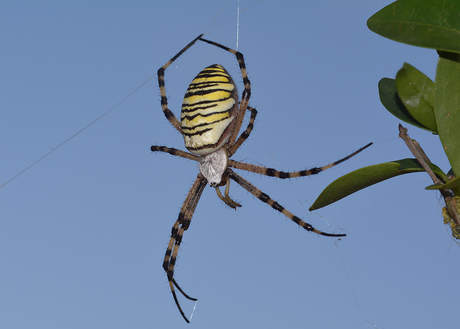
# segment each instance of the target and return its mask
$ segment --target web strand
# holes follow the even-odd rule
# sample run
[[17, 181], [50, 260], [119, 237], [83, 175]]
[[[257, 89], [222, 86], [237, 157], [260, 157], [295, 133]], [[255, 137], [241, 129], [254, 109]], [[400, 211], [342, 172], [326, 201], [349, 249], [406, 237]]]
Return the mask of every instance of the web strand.
[[156, 76], [156, 74], [151, 77], [142, 83], [136, 88], [107, 111], [85, 126], [51, 150], [39, 158], [21, 171], [2, 184], [0, 188], [2, 188], [9, 183], [18, 177], [37, 164], [57, 150], [63, 146], [90, 127], [98, 121], [110, 113], [114, 110], [131, 96], [135, 93]]

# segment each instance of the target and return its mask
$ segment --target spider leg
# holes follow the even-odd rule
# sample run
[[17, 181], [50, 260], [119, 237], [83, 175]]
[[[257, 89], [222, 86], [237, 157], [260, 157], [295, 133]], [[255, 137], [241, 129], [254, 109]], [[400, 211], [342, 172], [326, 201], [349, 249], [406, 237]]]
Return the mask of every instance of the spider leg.
[[283, 179], [290, 178], [314, 175], [339, 164], [347, 160], [356, 155], [368, 147], [372, 145], [372, 143], [370, 143], [365, 146], [345, 157], [327, 165], [321, 167], [317, 167], [305, 170], [298, 171], [292, 172], [285, 172], [274, 169], [241, 162], [235, 161], [231, 159], [228, 160], [228, 166], [234, 168], [243, 170], [268, 176], [275, 177]]
[[266, 203], [276, 210], [280, 212], [300, 226], [308, 231], [310, 231], [320, 235], [332, 237], [341, 237], [347, 234], [336, 234], [326, 233], [314, 228], [311, 224], [305, 222], [287, 210], [277, 202], [272, 199], [266, 194], [252, 184], [248, 181], [243, 178], [230, 169], [227, 169], [228, 176], [241, 186], [260, 200]]
[[172, 294], [179, 311], [187, 323], [189, 322], [182, 309], [178, 300], [176, 292], [174, 288], [175, 287], [188, 299], [196, 301], [196, 299], [189, 296], [182, 290], [174, 278], [174, 269], [183, 234], [189, 227], [192, 217], [202, 193], [208, 181], [199, 173], [187, 196], [181, 209], [177, 220], [173, 226], [171, 233], [171, 237], [166, 251], [163, 266], [166, 273]]
[[230, 185], [230, 180], [227, 175], [226, 180], [225, 197], [223, 196], [218, 186], [216, 187], [215, 187], [218, 197], [223, 201], [224, 201], [227, 206], [236, 210], [237, 207], [241, 207], [241, 205], [235, 201], [231, 199], [229, 195]]
[[253, 129], [256, 116], [257, 116], [257, 110], [254, 108], [248, 106], [247, 110], [251, 111], [251, 116], [248, 125], [246, 129], [239, 137], [236, 142], [232, 145], [230, 144], [231, 146], [228, 151], [228, 152], [230, 158], [249, 136]]
[[229, 145], [233, 145], [241, 128], [243, 121], [245, 112], [248, 106], [249, 101], [251, 93], [251, 84], [247, 74], [244, 58], [243, 54], [239, 52], [225, 46], [209, 40], [204, 39], [199, 37], [200, 40], [218, 47], [227, 51], [235, 55], [237, 59], [239, 65], [243, 80], [244, 86], [244, 91], [243, 91], [235, 126], [232, 134], [229, 139]]
[[166, 93], [164, 74], [166, 68], [180, 56], [196, 42], [204, 34], [201, 34], [193, 40], [158, 70], [157, 75], [161, 98], [161, 106], [165, 116], [176, 129], [182, 134], [181, 126], [179, 121], [172, 112], [168, 109], [168, 103]]
[[172, 155], [196, 161], [199, 161], [199, 156], [186, 152], [174, 148], [170, 148], [165, 146], [152, 145], [151, 147], [151, 151], [154, 152], [163, 152], [168, 153]]

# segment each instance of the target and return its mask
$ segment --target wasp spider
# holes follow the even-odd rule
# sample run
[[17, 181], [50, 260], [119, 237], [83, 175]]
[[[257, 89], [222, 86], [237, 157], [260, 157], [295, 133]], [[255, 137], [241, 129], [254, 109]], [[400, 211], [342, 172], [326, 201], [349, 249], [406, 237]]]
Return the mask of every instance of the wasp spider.
[[[323, 232], [315, 228], [290, 212], [263, 192], [230, 168], [240, 169], [255, 173], [284, 179], [312, 175], [334, 166], [348, 159], [365, 149], [369, 144], [346, 157], [325, 166], [311, 169], [293, 172], [284, 172], [273, 169], [232, 160], [230, 158], [249, 136], [252, 130], [257, 111], [248, 105], [251, 93], [251, 85], [247, 74], [243, 55], [239, 52], [214, 42], [204, 39], [201, 34], [186, 46], [158, 70], [158, 79], [161, 98], [161, 106], [165, 116], [178, 132], [183, 135], [185, 146], [191, 153], [164, 146], [151, 145], [151, 152], [162, 152], [199, 162], [200, 170], [183, 204], [176, 221], [173, 226], [169, 243], [166, 250], [163, 267], [166, 272], [171, 291], [176, 304], [185, 321], [189, 322], [179, 303], [175, 289], [182, 293], [184, 297], [190, 300], [197, 301], [185, 293], [174, 278], [175, 264], [184, 232], [189, 228], [192, 217], [206, 184], [208, 184], [215, 189], [219, 198], [230, 207], [235, 209], [242, 206], [230, 198], [229, 193], [230, 180], [234, 181], [256, 197], [284, 215], [303, 228], [314, 233], [331, 237], [340, 237], [346, 234], [332, 234]], [[219, 64], [212, 65], [202, 70], [192, 81], [185, 94], [181, 111], [181, 121], [178, 120], [168, 107], [164, 78], [164, 72], [171, 64], [198, 40], [211, 44], [235, 55], [241, 71], [244, 87], [241, 100], [238, 100], [237, 87], [228, 72]], [[245, 129], [238, 137], [246, 111], [251, 112], [249, 123]], [[223, 196], [220, 190], [220, 186], [226, 186]]]

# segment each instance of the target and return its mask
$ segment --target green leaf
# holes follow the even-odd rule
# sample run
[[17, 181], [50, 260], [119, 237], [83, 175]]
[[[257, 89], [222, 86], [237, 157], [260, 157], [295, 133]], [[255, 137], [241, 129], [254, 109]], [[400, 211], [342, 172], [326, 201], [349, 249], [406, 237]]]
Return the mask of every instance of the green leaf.
[[414, 119], [427, 130], [437, 134], [436, 121], [434, 113], [435, 83], [424, 74], [408, 63], [405, 63], [402, 69], [399, 70], [396, 76], [396, 87], [398, 95], [407, 110]]
[[451, 180], [450, 180], [445, 184], [434, 184], [427, 187], [425, 188], [428, 190], [451, 189], [449, 190], [459, 190], [460, 188], [460, 177], [458, 177]]
[[441, 53], [437, 66], [436, 77], [435, 113], [439, 136], [445, 152], [448, 158], [455, 176], [460, 177], [460, 55], [449, 53]]
[[379, 90], [380, 101], [389, 112], [399, 119], [405, 122], [415, 126], [422, 129], [427, 129], [417, 121], [412, 116], [405, 107], [399, 96], [397, 92], [396, 86], [395, 79], [386, 78], [382, 78], [379, 82], [378, 86]]
[[385, 7], [368, 19], [367, 25], [370, 30], [387, 38], [400, 42], [412, 45], [454, 52], [460, 52], [460, 2], [457, 0], [398, 0]]
[[[390, 178], [405, 174], [416, 172], [424, 172], [423, 168], [417, 160], [409, 158], [370, 166], [359, 169], [352, 172], [339, 178], [326, 187], [312, 205], [309, 210], [315, 210], [333, 203], [360, 190]], [[430, 164], [431, 168], [437, 176], [444, 180], [448, 178], [435, 164]]]
[[[404, 174], [416, 172], [424, 172], [425, 170], [415, 158], [407, 158], [401, 160], [393, 161], [401, 164], [401, 166], [399, 170], [400, 174]], [[428, 164], [430, 168], [436, 176], [445, 182], [449, 179], [447, 175], [436, 165], [432, 163], [428, 163]]]

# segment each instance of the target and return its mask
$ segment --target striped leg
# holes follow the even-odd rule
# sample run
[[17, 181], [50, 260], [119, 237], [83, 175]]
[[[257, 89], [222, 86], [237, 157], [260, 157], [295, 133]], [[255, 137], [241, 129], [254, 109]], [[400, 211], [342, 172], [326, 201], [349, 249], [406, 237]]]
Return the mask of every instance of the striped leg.
[[365, 146], [345, 157], [327, 165], [320, 167], [311, 168], [311, 169], [292, 172], [287, 172], [279, 171], [274, 169], [236, 161], [229, 159], [228, 166], [234, 168], [243, 170], [268, 176], [275, 177], [283, 179], [290, 178], [314, 175], [339, 164], [347, 160], [356, 155], [371, 145], [373, 144], [371, 142]]
[[272, 199], [266, 194], [249, 182], [242, 177], [237, 174], [230, 169], [227, 169], [227, 172], [230, 178], [232, 179], [241, 186], [260, 200], [266, 203], [276, 210], [280, 212], [300, 226], [308, 231], [310, 231], [320, 235], [332, 237], [341, 237], [347, 234], [336, 234], [326, 233], [316, 229], [311, 225], [305, 222], [298, 217], [294, 215], [278, 203]]
[[166, 251], [163, 266], [164, 270], [166, 271], [168, 280], [173, 297], [178, 308], [185, 321], [189, 322], [180, 305], [174, 288], [175, 287], [188, 299], [193, 300], [197, 300], [189, 296], [183, 291], [174, 279], [174, 270], [177, 257], [184, 231], [188, 230], [192, 217], [202, 193], [207, 183], [207, 181], [200, 172], [197, 177], [188, 194], [181, 209], [177, 220], [173, 226], [171, 233], [171, 237]]
[[200, 40], [218, 47], [227, 51], [235, 55], [238, 61], [243, 80], [244, 85], [244, 89], [241, 100], [237, 120], [233, 132], [229, 139], [229, 145], [233, 145], [235, 142], [240, 129], [242, 125], [246, 109], [247, 109], [251, 93], [251, 84], [249, 78], [248, 78], [243, 54], [239, 52], [227, 47], [212, 41], [207, 40], [199, 37]]
[[[240, 135], [238, 139], [228, 150], [228, 155], [230, 158], [249, 136], [252, 131], [254, 126], [254, 122], [257, 115], [257, 110], [254, 108], [248, 106], [247, 110], [251, 111], [251, 116], [247, 127], [245, 131]], [[216, 187], [216, 191], [219, 198], [223, 201], [230, 207], [236, 210], [237, 207], [241, 207], [241, 205], [235, 201], [231, 199], [229, 195], [230, 185], [230, 180], [227, 176], [226, 180], [225, 197], [221, 194], [219, 187]]]
[[248, 106], [247, 110], [251, 111], [251, 116], [248, 125], [246, 129], [239, 137], [235, 144], [231, 145], [230, 149], [228, 150], [228, 154], [230, 158], [238, 149], [249, 136], [253, 129], [256, 116], [257, 116], [257, 110], [254, 108]]
[[167, 99], [165, 86], [164, 75], [166, 68], [180, 56], [196, 42], [204, 34], [201, 34], [192, 41], [186, 46], [163, 66], [158, 70], [157, 74], [160, 92], [161, 98], [161, 106], [165, 116], [176, 129], [182, 134], [182, 132], [179, 120], [175, 116], [169, 109]]
[[163, 152], [168, 153], [172, 155], [196, 161], [199, 161], [199, 156], [186, 152], [173, 148], [165, 147], [167, 146], [162, 146], [152, 145], [151, 147], [151, 151], [154, 152]]

